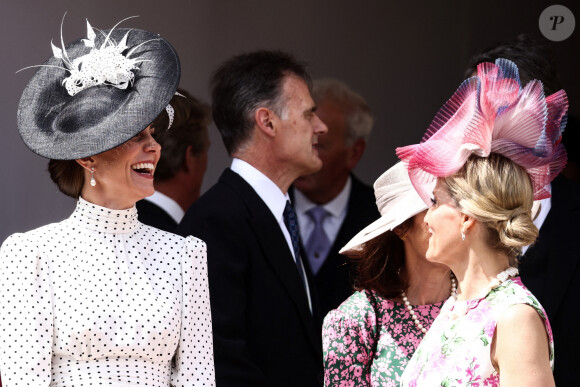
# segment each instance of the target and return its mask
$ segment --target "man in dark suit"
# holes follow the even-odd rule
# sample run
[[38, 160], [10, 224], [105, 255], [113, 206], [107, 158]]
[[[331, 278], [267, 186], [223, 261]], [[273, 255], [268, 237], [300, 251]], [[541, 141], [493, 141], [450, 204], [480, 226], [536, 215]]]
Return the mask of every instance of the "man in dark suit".
[[155, 193], [151, 196], [137, 202], [138, 218], [142, 223], [173, 233], [185, 212], [200, 195], [200, 191], [207, 164], [207, 156], [209, 145], [209, 140], [207, 128], [211, 121], [209, 106], [196, 99], [183, 89], [178, 89], [179, 95], [174, 96], [170, 102], [174, 112], [173, 121], [169, 129], [163, 128], [155, 128], [155, 138], [162, 148], [161, 157], [155, 169]]
[[301, 177], [294, 182], [293, 201], [297, 213], [304, 250], [313, 274], [320, 320], [331, 310], [337, 308], [353, 291], [350, 271], [352, 267], [348, 258], [339, 254], [339, 250], [357, 233], [380, 216], [376, 206], [373, 188], [361, 182], [351, 172], [363, 155], [373, 122], [369, 107], [364, 99], [342, 82], [334, 79], [314, 80], [312, 95], [317, 106], [317, 113], [328, 128], [328, 133], [320, 138], [318, 147], [323, 166], [321, 170], [313, 174]]
[[568, 386], [576, 384], [578, 375], [578, 345], [580, 341], [580, 334], [578, 330], [578, 322], [580, 315], [577, 307], [580, 297], [580, 248], [578, 244], [578, 238], [580, 234], [580, 185], [559, 175], [551, 184], [552, 190], [551, 206], [540, 228], [539, 236], [535, 244], [529, 247], [521, 259], [520, 272], [523, 282], [538, 299], [545, 309], [552, 327], [556, 352], [554, 370], [556, 385]]
[[[553, 331], [555, 348], [554, 375], [556, 385], [561, 386], [577, 385], [578, 375], [580, 332], [577, 327], [580, 316], [580, 310], [577, 306], [580, 295], [580, 248], [578, 241], [580, 226], [580, 188], [578, 184], [565, 178], [563, 173], [554, 179], [551, 185], [551, 198], [541, 199], [541, 208], [534, 222], [539, 229], [539, 235], [535, 243], [526, 250], [520, 258], [519, 270], [523, 282], [538, 299], [545, 309]], [[542, 80], [546, 97], [561, 89], [559, 78], [546, 47], [525, 35], [521, 35], [514, 41], [501, 44], [485, 50], [471, 58], [466, 75], [473, 74], [478, 63], [493, 62], [498, 58], [506, 58], [517, 64], [522, 86], [534, 79]], [[567, 139], [569, 132], [577, 131], [579, 127], [573, 127], [570, 119], [563, 136], [563, 142], [569, 155], [577, 159], [577, 145]]]
[[190, 207], [177, 230], [180, 235], [194, 235], [207, 242], [210, 290], [214, 336], [216, 376], [218, 386], [322, 386], [322, 356], [320, 331], [314, 323], [312, 297], [300, 254], [295, 215], [289, 202], [288, 188], [297, 177], [317, 171], [322, 166], [317, 149], [318, 136], [326, 132], [326, 127], [316, 114], [316, 108], [309, 91], [309, 77], [303, 65], [287, 54], [276, 51], [260, 51], [237, 56], [224, 63], [215, 73], [212, 80], [212, 105], [213, 117], [229, 154], [234, 158], [231, 167], [225, 170], [217, 183]]

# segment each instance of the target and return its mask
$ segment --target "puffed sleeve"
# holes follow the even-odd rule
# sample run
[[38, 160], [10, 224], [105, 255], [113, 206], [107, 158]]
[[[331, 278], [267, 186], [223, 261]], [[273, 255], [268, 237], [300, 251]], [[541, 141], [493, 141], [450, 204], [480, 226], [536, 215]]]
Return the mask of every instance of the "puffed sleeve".
[[367, 301], [364, 293], [359, 292], [354, 294], [338, 308], [328, 313], [324, 320], [322, 334], [323, 340], [324, 386], [370, 386], [370, 365], [374, 356], [373, 349], [375, 339], [376, 317]]
[[53, 334], [52, 298], [48, 257], [42, 256], [35, 242], [24, 234], [14, 234], [5, 241], [0, 249], [0, 308], [1, 318], [0, 341], [0, 372], [5, 386], [49, 386], [51, 381], [51, 369]]
[[207, 261], [207, 251], [206, 244], [202, 241], [191, 236], [186, 238], [185, 244], [186, 248], [181, 264], [182, 280], [182, 295], [181, 328], [179, 345], [176, 351], [172, 373], [172, 385], [176, 387], [215, 386], [215, 378], [213, 348], [211, 314], [208, 280]]

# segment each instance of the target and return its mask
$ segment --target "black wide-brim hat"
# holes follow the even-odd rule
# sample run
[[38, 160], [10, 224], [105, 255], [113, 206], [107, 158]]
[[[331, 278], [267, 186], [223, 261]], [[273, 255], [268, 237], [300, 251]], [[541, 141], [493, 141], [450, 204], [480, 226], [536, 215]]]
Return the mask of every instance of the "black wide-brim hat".
[[[60, 160], [73, 160], [98, 154], [116, 147], [130, 139], [143, 130], [163, 111], [176, 91], [180, 78], [180, 63], [177, 53], [170, 43], [158, 35], [144, 30], [119, 28], [112, 31], [110, 37], [114, 42], [120, 42], [128, 32], [126, 53], [134, 49], [130, 57], [139, 61], [136, 65], [133, 82], [125, 90], [106, 84], [89, 87], [71, 97], [63, 84], [63, 80], [71, 74], [67, 70], [49, 66], [66, 67], [62, 59], [52, 56], [37, 71], [24, 90], [18, 107], [18, 129], [25, 144], [34, 152], [43, 157]], [[86, 46], [82, 38], [67, 45], [65, 50], [71, 61], [89, 53], [92, 49]], [[94, 40], [96, 48], [100, 47], [109, 31], [98, 32]]]

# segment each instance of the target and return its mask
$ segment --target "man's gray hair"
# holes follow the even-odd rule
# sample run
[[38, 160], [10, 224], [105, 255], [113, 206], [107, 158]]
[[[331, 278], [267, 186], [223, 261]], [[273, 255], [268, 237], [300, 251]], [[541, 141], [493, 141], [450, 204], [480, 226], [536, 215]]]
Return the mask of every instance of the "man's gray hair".
[[370, 108], [362, 96], [349, 88], [347, 84], [336, 79], [328, 78], [323, 79], [318, 79], [313, 81], [312, 95], [314, 100], [318, 104], [323, 100], [328, 99], [337, 103], [343, 108], [346, 115], [347, 127], [347, 132], [345, 138], [346, 145], [352, 145], [357, 139], [361, 138], [367, 142], [373, 126], [373, 118], [370, 112]]

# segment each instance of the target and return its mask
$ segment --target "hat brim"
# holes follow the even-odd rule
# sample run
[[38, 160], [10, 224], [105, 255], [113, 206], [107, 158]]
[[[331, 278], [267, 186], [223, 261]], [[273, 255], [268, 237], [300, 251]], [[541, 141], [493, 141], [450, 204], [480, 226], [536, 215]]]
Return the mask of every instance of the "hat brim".
[[[116, 147], [130, 139], [143, 130], [163, 111], [176, 91], [180, 78], [180, 63], [177, 53], [169, 43], [158, 35], [150, 32], [136, 29], [115, 29], [111, 34], [112, 40], [119, 42], [128, 33], [127, 43], [128, 51], [141, 44], [130, 56], [139, 60], [133, 83], [123, 90], [109, 85], [92, 86], [71, 97], [61, 82], [70, 74], [66, 70], [53, 67], [40, 67], [26, 87], [20, 100], [18, 111], [18, 129], [25, 144], [34, 152], [46, 158], [65, 160], [73, 160], [98, 154]], [[90, 48], [80, 39], [66, 46], [69, 58], [74, 59], [89, 53]], [[65, 67], [61, 58], [50, 57], [44, 64], [50, 66]], [[98, 34], [95, 40], [95, 47], [100, 47], [108, 30], [102, 34]]]
[[394, 229], [408, 219], [427, 209], [427, 206], [415, 192], [413, 192], [403, 197], [396, 207], [391, 209], [375, 221], [366, 227], [353, 237], [339, 252], [340, 254], [353, 255], [357, 255], [362, 250], [362, 246], [367, 242], [381, 235], [386, 232]]

